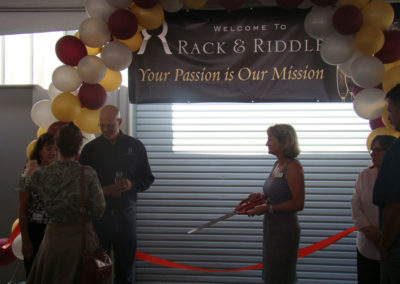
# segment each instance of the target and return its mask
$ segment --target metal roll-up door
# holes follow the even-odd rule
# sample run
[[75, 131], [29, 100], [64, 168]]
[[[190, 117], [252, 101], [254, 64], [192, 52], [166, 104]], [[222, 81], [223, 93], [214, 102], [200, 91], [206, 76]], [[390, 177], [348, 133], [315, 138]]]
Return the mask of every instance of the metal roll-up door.
[[[198, 268], [217, 269], [231, 269], [247, 267], [261, 262], [262, 217], [235, 216], [189, 236], [188, 231], [205, 222], [229, 212], [251, 192], [261, 191], [264, 180], [270, 171], [276, 157], [267, 154], [265, 130], [271, 125], [278, 123], [288, 123], [294, 126], [298, 135], [302, 152], [299, 158], [304, 168], [306, 181], [306, 201], [304, 210], [299, 214], [302, 230], [300, 247], [304, 247], [327, 238], [353, 226], [351, 216], [350, 201], [357, 174], [371, 163], [365, 145], [366, 138], [370, 131], [368, 121], [357, 117], [350, 103], [304, 103], [232, 104], [156, 104], [135, 106], [135, 134], [146, 146], [156, 180], [149, 190], [139, 195], [138, 208], [138, 250], [172, 262]], [[299, 260], [298, 265], [298, 283], [356, 283], [355, 232], [324, 249]], [[260, 270], [233, 272], [211, 272], [167, 267], [138, 260], [136, 267], [137, 283], [262, 283]]]

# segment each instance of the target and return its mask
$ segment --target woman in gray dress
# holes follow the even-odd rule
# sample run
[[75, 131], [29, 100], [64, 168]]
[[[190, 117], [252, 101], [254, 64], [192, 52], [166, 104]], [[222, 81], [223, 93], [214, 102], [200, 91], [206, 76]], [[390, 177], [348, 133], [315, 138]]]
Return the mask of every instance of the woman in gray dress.
[[304, 177], [303, 168], [296, 158], [300, 151], [298, 145], [296, 132], [292, 126], [285, 124], [277, 124], [267, 129], [268, 140], [266, 144], [270, 153], [276, 156], [277, 160], [274, 164], [272, 171], [264, 183], [263, 193], [253, 193], [249, 195], [250, 201], [260, 197], [261, 194], [266, 201], [266, 204], [257, 206], [247, 214], [251, 216], [264, 214], [263, 231], [263, 277], [264, 283], [273, 284], [292, 284], [296, 282], [296, 268], [298, 251], [300, 236], [300, 228], [297, 216], [297, 212], [302, 210], [304, 206], [305, 192]]

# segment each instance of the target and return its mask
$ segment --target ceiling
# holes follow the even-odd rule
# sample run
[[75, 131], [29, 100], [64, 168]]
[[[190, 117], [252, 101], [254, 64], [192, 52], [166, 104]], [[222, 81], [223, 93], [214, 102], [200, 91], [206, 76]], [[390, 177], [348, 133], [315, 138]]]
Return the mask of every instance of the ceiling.
[[[84, 6], [85, 0], [0, 0], [0, 11], [27, 10], [67, 10], [84, 11]], [[272, 6], [276, 5], [275, 0], [244, 0], [243, 7], [266, 6]], [[216, 8], [220, 7], [218, 0], [209, 0], [205, 7], [206, 8]], [[386, 0], [386, 2], [392, 3], [396, 2], [400, 2], [400, 0]]]

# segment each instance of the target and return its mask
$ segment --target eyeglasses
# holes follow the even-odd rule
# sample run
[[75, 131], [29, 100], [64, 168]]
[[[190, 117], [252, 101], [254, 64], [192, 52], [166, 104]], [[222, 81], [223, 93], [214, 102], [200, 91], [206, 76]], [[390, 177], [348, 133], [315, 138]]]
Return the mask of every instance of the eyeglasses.
[[378, 153], [386, 151], [387, 150], [380, 148], [377, 147], [369, 149], [369, 154], [376, 153]]

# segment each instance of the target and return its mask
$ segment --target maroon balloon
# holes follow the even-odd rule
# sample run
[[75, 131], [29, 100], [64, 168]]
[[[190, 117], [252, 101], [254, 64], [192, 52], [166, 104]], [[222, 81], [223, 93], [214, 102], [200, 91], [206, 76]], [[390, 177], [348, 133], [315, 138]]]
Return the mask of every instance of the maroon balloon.
[[83, 83], [79, 90], [79, 92], [78, 96], [80, 100], [82, 107], [85, 107], [89, 109], [94, 110], [101, 108], [105, 103], [107, 98], [107, 94], [104, 88], [99, 84], [93, 84]]
[[383, 122], [381, 117], [378, 117], [378, 118], [371, 120], [369, 120], [369, 124], [372, 131], [373, 130], [380, 127], [385, 127], [384, 123]]
[[4, 249], [1, 247], [6, 244], [8, 240], [7, 238], [1, 238], [0, 241], [0, 265], [7, 265], [11, 263], [16, 260], [16, 256], [14, 254], [12, 250], [12, 247], [11, 244], [8, 248]]
[[244, 2], [244, 0], [219, 0], [220, 4], [220, 5], [229, 10], [234, 10], [239, 8], [240, 7], [241, 7]]
[[334, 5], [338, 0], [311, 0], [311, 2], [318, 6], [325, 7]]
[[303, 0], [276, 0], [278, 6], [285, 9], [292, 9], [296, 8], [300, 5]]
[[363, 18], [362, 13], [358, 8], [352, 5], [345, 5], [338, 8], [335, 12], [333, 16], [333, 24], [336, 30], [340, 33], [344, 35], [351, 35], [357, 32], [361, 27], [363, 22]]
[[135, 0], [134, 3], [140, 7], [147, 9], [152, 8], [159, 3], [160, 0]]
[[111, 14], [108, 19], [108, 27], [110, 31], [116, 38], [124, 40], [124, 39], [128, 39], [135, 35], [137, 31], [138, 27], [138, 22], [136, 16], [132, 13], [124, 9], [118, 9]]
[[381, 50], [374, 55], [378, 58], [385, 64], [394, 62], [400, 59], [400, 31], [398, 30], [392, 30], [388, 31], [384, 31], [384, 35], [385, 39], [384, 44]]
[[57, 122], [52, 123], [48, 128], [47, 132], [49, 133], [56, 134], [58, 131], [63, 125], [67, 124], [67, 122], [59, 121], [55, 121]]
[[354, 95], [355, 97], [358, 93], [359, 92], [365, 89], [357, 85], [354, 85], [352, 88], [353, 97]]
[[57, 57], [66, 65], [77, 66], [81, 58], [87, 55], [87, 51], [85, 46], [79, 38], [70, 35], [66, 35], [59, 39], [56, 44], [55, 48]]

